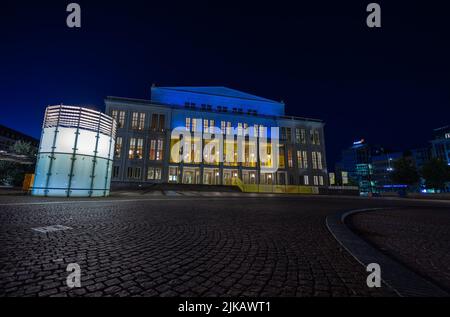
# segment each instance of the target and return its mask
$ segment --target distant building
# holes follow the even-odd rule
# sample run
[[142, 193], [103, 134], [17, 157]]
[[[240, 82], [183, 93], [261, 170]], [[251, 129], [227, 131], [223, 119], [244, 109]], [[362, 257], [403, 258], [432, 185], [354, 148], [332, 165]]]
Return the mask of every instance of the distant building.
[[[324, 136], [324, 124], [321, 120], [286, 116], [284, 103], [267, 99], [225, 87], [157, 87], [153, 86], [151, 90], [151, 100], [142, 100], [114, 97], [108, 97], [105, 101], [107, 114], [115, 118], [118, 124], [112, 182], [117, 185], [164, 183], [203, 184], [208, 185], [231, 185], [233, 178], [240, 178], [244, 184], [297, 185], [328, 186], [328, 180]], [[272, 127], [279, 127], [279, 167], [276, 171], [268, 172], [263, 168], [272, 163], [261, 161], [258, 149], [262, 147], [270, 149]], [[189, 146], [178, 147], [182, 140], [193, 141]], [[172, 131], [183, 131], [182, 139]], [[273, 153], [267, 153], [270, 161], [274, 157]], [[264, 140], [263, 135], [268, 135], [267, 144]], [[223, 158], [218, 154], [223, 148]], [[213, 148], [217, 153], [209, 152]]]
[[348, 185], [358, 185], [362, 194], [375, 192], [375, 184], [373, 180], [373, 168], [371, 159], [372, 153], [372, 149], [363, 138], [358, 141], [355, 141], [351, 147], [342, 151], [341, 160], [336, 165], [335, 169], [337, 181], [344, 184], [344, 180], [338, 178], [343, 178], [342, 171], [348, 179]]
[[375, 183], [378, 192], [395, 191], [404, 186], [403, 184], [395, 184], [391, 178], [391, 174], [394, 170], [394, 163], [403, 157], [403, 152], [394, 152], [392, 153], [388, 153], [377, 155], [373, 155], [371, 159], [373, 168], [373, 177], [372, 179]]
[[2, 125], [0, 125], [0, 151], [10, 152], [10, 147], [14, 145], [17, 141], [21, 141], [28, 142], [37, 148], [39, 145], [39, 140], [36, 139], [23, 133], [13, 129], [7, 127]]
[[433, 140], [431, 141], [432, 151], [432, 156], [440, 159], [446, 162], [450, 166], [450, 125], [435, 129], [433, 132]]
[[423, 148], [419, 148], [410, 150], [412, 159], [417, 171], [419, 171], [423, 168], [424, 164], [430, 160], [431, 156], [431, 151], [430, 147], [421, 147]]

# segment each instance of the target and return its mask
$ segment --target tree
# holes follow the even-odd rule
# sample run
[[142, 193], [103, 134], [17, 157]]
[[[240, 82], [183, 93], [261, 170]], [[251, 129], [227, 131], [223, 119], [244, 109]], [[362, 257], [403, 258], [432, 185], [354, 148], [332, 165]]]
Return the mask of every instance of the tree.
[[18, 155], [22, 155], [27, 157], [29, 161], [33, 161], [33, 164], [22, 164], [17, 162], [7, 161], [0, 161], [0, 184], [4, 184], [16, 186], [21, 186], [26, 173], [33, 173], [35, 168], [35, 164], [36, 156], [37, 149], [30, 143], [21, 141], [17, 141], [14, 145], [10, 147], [10, 152]]
[[421, 172], [422, 176], [425, 180], [427, 188], [430, 188], [442, 190], [445, 189], [445, 183], [450, 181], [450, 166], [446, 165], [448, 164], [442, 160], [434, 158], [425, 163], [423, 167]]
[[394, 162], [393, 170], [390, 176], [393, 182], [404, 185], [411, 186], [417, 183], [420, 179], [417, 170], [411, 161], [403, 157]]

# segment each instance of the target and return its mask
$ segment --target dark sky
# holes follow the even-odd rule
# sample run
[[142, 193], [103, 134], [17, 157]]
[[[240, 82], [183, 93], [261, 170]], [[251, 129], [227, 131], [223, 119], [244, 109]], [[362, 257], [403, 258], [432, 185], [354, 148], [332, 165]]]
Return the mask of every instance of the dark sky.
[[207, 2], [185, 1], [78, 1], [82, 9], [82, 29], [66, 28], [66, 5], [71, 1], [17, 1], [3, 0], [0, 9], [0, 123], [38, 137], [44, 109], [48, 104], [93, 104], [103, 108], [103, 98], [108, 95], [148, 99], [152, 82], [160, 86], [193, 85], [222, 85], [269, 98], [286, 102], [288, 114], [323, 119], [326, 123], [326, 138], [329, 164], [331, 170], [341, 150], [360, 138], [397, 150], [425, 145], [431, 137], [432, 129], [450, 123], [450, 31], [448, 11], [431, 1], [378, 1], [382, 9], [382, 29], [369, 29], [366, 25], [366, 5], [372, 1], [248, 1]]

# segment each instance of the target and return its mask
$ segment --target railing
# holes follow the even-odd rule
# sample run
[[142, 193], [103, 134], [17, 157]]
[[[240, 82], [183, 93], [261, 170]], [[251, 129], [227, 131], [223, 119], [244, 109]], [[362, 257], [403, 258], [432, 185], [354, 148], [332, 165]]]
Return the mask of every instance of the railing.
[[237, 177], [232, 177], [232, 185], [238, 187], [242, 192], [253, 193], [274, 193], [297, 194], [319, 194], [319, 190], [317, 186], [288, 185], [278, 185], [256, 184], [244, 184], [241, 179]]

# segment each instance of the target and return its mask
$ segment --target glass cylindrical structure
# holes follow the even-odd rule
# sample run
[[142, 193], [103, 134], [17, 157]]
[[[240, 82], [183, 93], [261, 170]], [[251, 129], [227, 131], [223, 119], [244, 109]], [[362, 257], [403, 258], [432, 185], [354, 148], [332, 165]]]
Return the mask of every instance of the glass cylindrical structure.
[[47, 107], [45, 115], [35, 174], [35, 178], [31, 195], [40, 196], [90, 197], [108, 196], [110, 191], [111, 174], [114, 151], [116, 130], [116, 123], [114, 119], [98, 111], [83, 107], [60, 105]]

